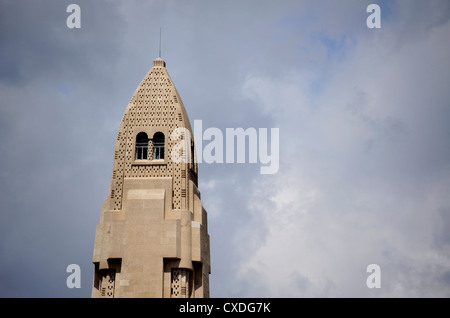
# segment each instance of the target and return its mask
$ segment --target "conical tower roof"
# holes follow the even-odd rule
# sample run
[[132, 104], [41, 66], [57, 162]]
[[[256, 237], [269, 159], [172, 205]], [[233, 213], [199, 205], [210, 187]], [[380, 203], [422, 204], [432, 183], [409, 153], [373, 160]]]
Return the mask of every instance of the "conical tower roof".
[[132, 114], [136, 109], [149, 109], [150, 113], [153, 110], [156, 114], [146, 113], [141, 113], [139, 118], [147, 123], [153, 124], [157, 123], [165, 125], [169, 125], [172, 118], [172, 111], [181, 125], [177, 126], [187, 128], [192, 133], [190, 122], [187, 113], [180, 96], [169, 75], [166, 68], [166, 62], [159, 57], [153, 60], [153, 65], [139, 85], [133, 95], [125, 111], [124, 118]]
[[[167, 71], [165, 60], [158, 58], [153, 61], [152, 66], [133, 94], [126, 108], [120, 125], [115, 147], [114, 159], [113, 178], [111, 185], [111, 209], [120, 210], [121, 206], [123, 190], [123, 179], [128, 177], [132, 178], [141, 177], [173, 177], [176, 181], [182, 169], [194, 172], [188, 176], [197, 185], [197, 169], [195, 149], [193, 142], [193, 134], [188, 116], [180, 96]], [[165, 135], [165, 155], [164, 164], [159, 164], [151, 167], [143, 165], [141, 161], [138, 165], [135, 157], [136, 135], [141, 132], [145, 132], [150, 140], [155, 133], [160, 132]], [[170, 159], [171, 151], [178, 140], [172, 140], [171, 135], [176, 128], [184, 128], [188, 129], [192, 138], [189, 151], [194, 160], [187, 163], [188, 167], [181, 167]], [[179, 204], [181, 208], [185, 204]]]

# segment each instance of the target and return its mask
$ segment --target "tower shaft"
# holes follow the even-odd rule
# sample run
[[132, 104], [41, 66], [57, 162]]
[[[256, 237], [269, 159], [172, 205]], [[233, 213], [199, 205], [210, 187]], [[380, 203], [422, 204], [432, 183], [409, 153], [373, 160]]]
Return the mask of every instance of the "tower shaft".
[[[108, 195], [102, 206], [100, 220], [97, 226], [93, 259], [95, 270], [92, 297], [209, 297], [209, 275], [210, 271], [209, 238], [207, 227], [207, 214], [201, 201], [198, 186], [197, 167], [191, 127], [185, 108], [161, 58], [153, 60], [153, 65], [134, 93], [126, 109], [120, 125], [115, 145], [112, 178]], [[180, 150], [179, 157], [184, 160], [173, 160], [173, 154]], [[177, 135], [178, 131], [185, 132]]]

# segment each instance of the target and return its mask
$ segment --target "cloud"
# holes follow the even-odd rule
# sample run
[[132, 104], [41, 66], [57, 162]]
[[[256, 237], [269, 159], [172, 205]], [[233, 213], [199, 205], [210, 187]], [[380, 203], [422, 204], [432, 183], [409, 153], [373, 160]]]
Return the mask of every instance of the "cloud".
[[[250, 242], [239, 245], [242, 261], [239, 267], [237, 280], [247, 285], [249, 295], [265, 297], [325, 297], [329, 296], [348, 297], [374, 296], [387, 297], [448, 296], [448, 286], [439, 280], [445, 274], [449, 266], [448, 246], [434, 246], [435, 234], [444, 232], [438, 229], [443, 219], [439, 209], [434, 209], [426, 199], [436, 191], [444, 191], [448, 185], [443, 185], [437, 190], [427, 192], [425, 186], [415, 190], [399, 189], [389, 184], [389, 180], [365, 185], [343, 183], [342, 176], [316, 170], [322, 168], [299, 156], [298, 160], [288, 163], [290, 170], [280, 174], [275, 180], [256, 180], [249, 207], [252, 214], [252, 221], [238, 233], [240, 242]], [[377, 293], [365, 286], [367, 265], [374, 263], [380, 265], [382, 270], [382, 289]], [[448, 206], [448, 198], [439, 197], [440, 205]], [[302, 278], [300, 286], [295, 282], [298, 277]], [[258, 284], [253, 283], [254, 276], [259, 278]], [[448, 180], [448, 173], [440, 180]]]
[[[70, 290], [65, 286], [66, 266], [72, 263], [79, 263], [82, 268], [83, 287], [89, 287], [92, 269], [89, 259], [92, 253], [95, 224], [98, 217], [93, 210], [95, 206], [99, 207], [106, 196], [108, 181], [102, 182], [110, 172], [110, 168], [102, 169], [101, 164], [105, 157], [112, 159], [108, 148], [99, 145], [113, 145], [114, 139], [109, 134], [117, 129], [118, 123], [113, 130], [108, 127], [108, 120], [98, 122], [98, 118], [108, 118], [112, 102], [108, 94], [114, 85], [114, 78], [110, 77], [119, 57], [118, 48], [123, 23], [118, 17], [117, 8], [112, 1], [107, 7], [98, 2], [82, 1], [76, 2], [82, 6], [82, 28], [78, 30], [67, 29], [66, 22], [68, 1], [5, 1], [1, 3], [0, 51], [2, 55], [0, 79], [0, 141], [1, 159], [0, 200], [2, 204], [2, 216], [6, 221], [1, 224], [1, 280], [9, 283], [0, 290], [2, 297], [57, 297], [89, 295], [89, 288], [82, 290]], [[109, 25], [112, 18], [116, 24]]]
[[82, 9], [82, 29], [67, 29], [66, 20], [69, 14], [65, 11], [71, 1], [23, 1], [16, 3], [9, 0], [1, 3], [0, 20], [0, 42], [2, 54], [0, 80], [11, 85], [23, 85], [29, 81], [42, 80], [48, 77], [63, 77], [69, 82], [77, 77], [86, 80], [95, 72], [105, 75], [110, 75], [111, 65], [118, 56], [117, 45], [120, 41], [125, 28], [124, 23], [117, 11], [117, 2], [113, 1], [106, 3], [87, 1], [77, 1]]
[[[450, 134], [438, 118], [448, 118], [450, 95], [441, 84], [447, 82], [449, 64], [443, 52], [449, 52], [449, 43], [445, 39], [450, 27], [448, 23], [430, 26], [417, 38], [412, 36], [399, 47], [395, 41], [397, 34], [387, 32], [380, 35], [359, 38], [350, 59], [329, 64], [334, 72], [319, 96], [304, 87], [309, 81], [308, 74], [289, 72], [283, 78], [253, 77], [246, 79], [243, 95], [260, 104], [262, 109], [270, 109], [285, 139], [280, 145], [282, 162], [280, 173], [272, 178], [256, 178], [248, 205], [253, 220], [238, 232], [239, 242], [251, 242], [239, 246], [241, 255], [238, 277], [248, 295], [294, 297], [334, 296], [343, 297], [448, 297], [450, 290], [445, 278], [450, 264], [446, 232], [449, 201], [446, 194], [450, 179], [447, 141]], [[380, 264], [382, 271], [382, 289], [369, 290], [365, 284], [367, 266], [373, 263]]]

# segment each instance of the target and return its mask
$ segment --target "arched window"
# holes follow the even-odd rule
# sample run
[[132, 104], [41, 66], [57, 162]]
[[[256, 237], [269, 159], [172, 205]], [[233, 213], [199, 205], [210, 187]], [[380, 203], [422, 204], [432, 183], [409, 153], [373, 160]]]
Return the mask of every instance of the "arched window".
[[153, 159], [164, 159], [164, 153], [165, 137], [163, 133], [159, 132], [158, 132], [154, 134], [153, 139], [154, 152]]
[[146, 133], [145, 132], [141, 132], [137, 135], [136, 140], [136, 159], [139, 160], [144, 160], [148, 159], [148, 137]]

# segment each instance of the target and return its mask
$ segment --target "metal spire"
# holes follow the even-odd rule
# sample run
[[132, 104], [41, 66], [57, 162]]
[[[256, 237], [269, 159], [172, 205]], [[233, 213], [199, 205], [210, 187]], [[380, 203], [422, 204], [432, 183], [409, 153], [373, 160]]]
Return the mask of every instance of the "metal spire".
[[160, 28], [160, 32], [159, 47], [159, 56], [161, 59], [161, 26]]

